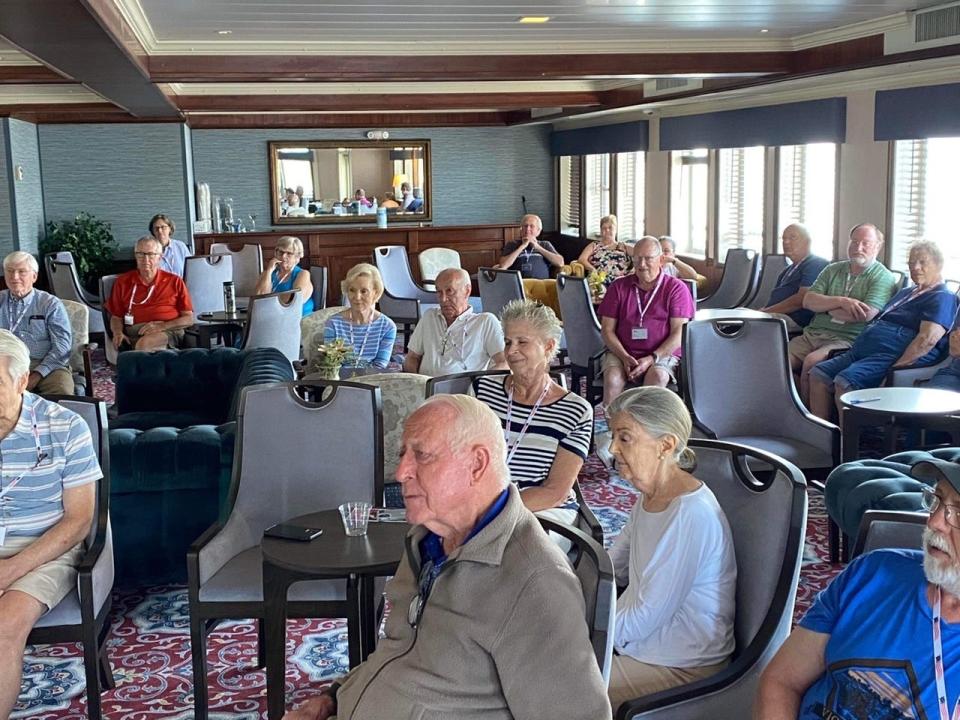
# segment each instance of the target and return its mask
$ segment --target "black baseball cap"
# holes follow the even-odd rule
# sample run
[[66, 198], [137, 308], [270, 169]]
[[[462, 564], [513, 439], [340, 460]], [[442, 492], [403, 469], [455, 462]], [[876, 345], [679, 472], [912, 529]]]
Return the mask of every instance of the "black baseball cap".
[[940, 459], [930, 459], [921, 461], [913, 465], [911, 471], [911, 475], [916, 478], [936, 482], [942, 480], [948, 482], [954, 490], [960, 493], [960, 464]]

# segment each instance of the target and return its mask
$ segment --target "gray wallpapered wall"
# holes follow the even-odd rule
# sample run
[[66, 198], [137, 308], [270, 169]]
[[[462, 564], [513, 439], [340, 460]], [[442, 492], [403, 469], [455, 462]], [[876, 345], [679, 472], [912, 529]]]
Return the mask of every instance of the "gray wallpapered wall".
[[43, 236], [45, 221], [37, 125], [10, 118], [9, 125], [11, 156], [11, 166], [23, 166], [23, 179], [14, 182], [15, 208], [19, 249], [37, 254], [40, 240]]
[[[439, 225], [458, 225], [517, 222], [522, 214], [520, 195], [526, 195], [528, 211], [541, 215], [548, 230], [554, 225], [553, 159], [549, 153], [549, 125], [512, 128], [429, 128], [389, 129], [391, 138], [431, 139], [433, 190], [433, 223]], [[258, 228], [268, 227], [271, 221], [267, 144], [270, 140], [320, 140], [339, 139], [362, 140], [365, 132], [356, 128], [317, 130], [192, 130], [195, 179], [208, 182], [212, 196], [233, 197], [235, 214], [245, 222], [249, 214], [255, 214]]]
[[[183, 130], [181, 124], [105, 124], [39, 125], [43, 191], [47, 219], [53, 221], [68, 220], [81, 211], [87, 211], [110, 223], [115, 237], [123, 248], [132, 248], [138, 238], [147, 233], [147, 225], [153, 214], [160, 212], [170, 215], [182, 229], [188, 222]], [[187, 232], [178, 229], [177, 236], [187, 239]]]
[[14, 198], [12, 183], [12, 168], [9, 161], [7, 148], [9, 136], [9, 119], [0, 117], [0, 257], [4, 256], [14, 249], [13, 228], [12, 218]]

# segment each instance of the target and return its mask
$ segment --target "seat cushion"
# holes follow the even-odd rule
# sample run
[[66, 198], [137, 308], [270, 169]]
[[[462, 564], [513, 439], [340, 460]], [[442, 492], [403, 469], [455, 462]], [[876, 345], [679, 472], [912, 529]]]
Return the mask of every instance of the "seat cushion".
[[762, 437], [750, 436], [725, 436], [720, 439], [726, 442], [741, 444], [757, 448], [776, 455], [794, 464], [801, 469], [828, 468], [833, 467], [833, 459], [830, 454], [812, 445], [789, 438], [777, 436], [766, 436]]
[[35, 623], [34, 627], [47, 627], [65, 625], [80, 625], [82, 622], [78, 591], [75, 587], [57, 606], [50, 611], [46, 613]]
[[211, 413], [185, 410], [183, 411], [141, 411], [127, 413], [112, 419], [109, 424], [111, 429], [130, 429], [147, 430], [160, 427], [181, 428], [197, 425], [219, 425], [223, 419]]

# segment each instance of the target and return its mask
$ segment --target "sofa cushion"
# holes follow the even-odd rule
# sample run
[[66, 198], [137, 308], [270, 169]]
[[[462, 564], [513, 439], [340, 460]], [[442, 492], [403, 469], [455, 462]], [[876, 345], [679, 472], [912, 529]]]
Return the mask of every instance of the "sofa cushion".
[[110, 419], [109, 425], [111, 430], [116, 429], [126, 429], [147, 430], [166, 426], [170, 428], [185, 428], [196, 425], [217, 425], [221, 423], [221, 418], [206, 413], [187, 411], [137, 411], [123, 414]]

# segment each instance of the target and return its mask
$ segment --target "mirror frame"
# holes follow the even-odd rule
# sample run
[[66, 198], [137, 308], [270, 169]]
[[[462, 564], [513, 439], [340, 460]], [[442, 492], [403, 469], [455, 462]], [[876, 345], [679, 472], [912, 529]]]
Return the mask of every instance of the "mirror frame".
[[431, 141], [426, 139], [399, 138], [395, 140], [289, 140], [268, 142], [268, 160], [270, 203], [273, 225], [281, 225], [376, 224], [377, 218], [376, 213], [360, 215], [327, 215], [308, 217], [285, 217], [280, 214], [280, 199], [276, 191], [277, 151], [283, 148], [296, 147], [305, 147], [311, 149], [344, 148], [356, 149], [373, 148], [395, 148], [399, 146], [420, 146], [423, 151], [424, 175], [426, 179], [423, 212], [400, 215], [392, 214], [388, 216], [390, 224], [403, 223], [420, 223], [432, 220], [432, 186]]

